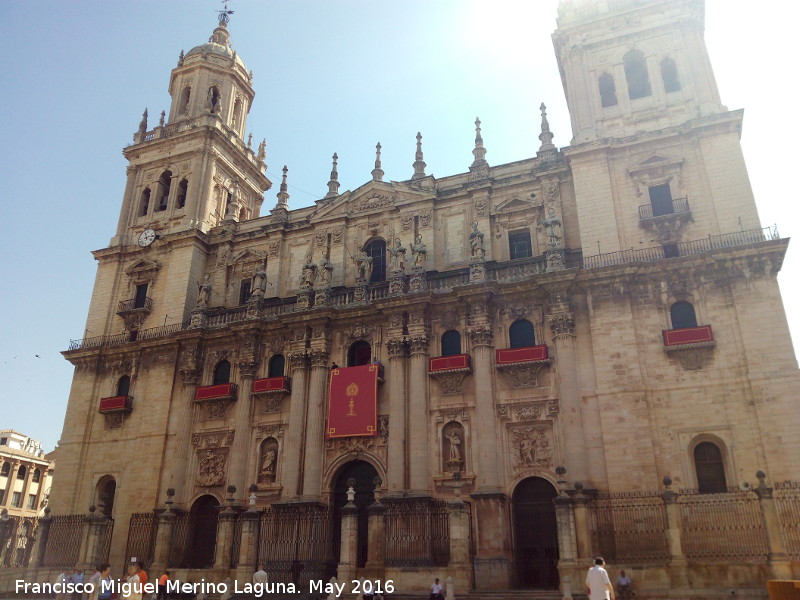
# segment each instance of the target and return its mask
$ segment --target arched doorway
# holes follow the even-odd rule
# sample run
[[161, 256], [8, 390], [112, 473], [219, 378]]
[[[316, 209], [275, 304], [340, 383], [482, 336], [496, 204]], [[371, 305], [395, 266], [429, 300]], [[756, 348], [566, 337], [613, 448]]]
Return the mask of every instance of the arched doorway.
[[217, 526], [219, 503], [217, 499], [210, 495], [203, 495], [194, 502], [189, 514], [189, 543], [186, 562], [188, 568], [212, 568], [214, 563], [217, 534]]
[[105, 476], [99, 480], [96, 489], [96, 502], [99, 512], [104, 516], [108, 518], [112, 518], [116, 489], [116, 480], [111, 476]]
[[366, 461], [356, 460], [344, 465], [334, 480], [333, 491], [333, 545], [333, 551], [337, 564], [340, 558], [341, 532], [341, 509], [347, 502], [348, 480], [354, 480], [354, 489], [356, 493], [354, 502], [358, 509], [358, 523], [356, 563], [356, 568], [363, 568], [366, 564], [368, 552], [368, 513], [367, 509], [374, 501], [373, 491], [376, 485], [375, 480], [378, 475], [374, 467]]
[[555, 489], [545, 478], [531, 477], [520, 482], [514, 491], [512, 498], [512, 505], [514, 529], [514, 555], [518, 588], [558, 589], [559, 579], [557, 568], [558, 558], [558, 549], [557, 526], [554, 499], [558, 494]]

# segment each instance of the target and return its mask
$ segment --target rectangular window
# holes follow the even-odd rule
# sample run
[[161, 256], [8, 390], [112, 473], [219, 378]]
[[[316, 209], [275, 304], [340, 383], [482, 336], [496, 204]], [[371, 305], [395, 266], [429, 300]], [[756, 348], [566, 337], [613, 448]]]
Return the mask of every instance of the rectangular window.
[[522, 258], [532, 257], [532, 248], [530, 234], [529, 230], [515, 232], [509, 233], [509, 241], [510, 257], [512, 260]]
[[649, 195], [652, 208], [653, 217], [656, 217], [674, 213], [672, 198], [670, 188], [668, 184], [663, 184], [661, 185], [653, 186], [649, 187]]
[[31, 509], [31, 510], [36, 508], [36, 495], [34, 494], [29, 494], [28, 497], [27, 505], [27, 509]]
[[134, 303], [134, 308], [144, 308], [146, 301], [148, 288], [148, 284], [137, 284], [136, 289]]
[[11, 505], [14, 507], [20, 507], [21, 505], [21, 492], [14, 491], [12, 495]]
[[252, 279], [241, 280], [239, 299], [239, 305], [246, 304], [250, 296], [251, 291]]
[[4, 445], [3, 446], [7, 445], [8, 438], [4, 437], [2, 438], [0, 438], [0, 445]]

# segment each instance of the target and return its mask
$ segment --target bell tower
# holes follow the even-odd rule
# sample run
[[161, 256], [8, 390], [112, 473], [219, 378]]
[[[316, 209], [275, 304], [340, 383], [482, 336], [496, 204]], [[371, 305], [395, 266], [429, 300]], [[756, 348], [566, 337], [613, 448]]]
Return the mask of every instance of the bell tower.
[[259, 217], [264, 192], [272, 185], [266, 177], [264, 142], [254, 151], [250, 139], [245, 143], [246, 121], [255, 93], [252, 86], [252, 75], [231, 45], [227, 24], [227, 14], [223, 14], [207, 43], [194, 47], [185, 54], [181, 51], [177, 65], [171, 72], [169, 90], [172, 99], [169, 111], [163, 111], [156, 127], [148, 127], [148, 111], [144, 113], [132, 144], [122, 151], [129, 163], [128, 178], [116, 233], [109, 244], [113, 247], [136, 244], [143, 232], [160, 237], [192, 229], [207, 231], [224, 221], [235, 222]]

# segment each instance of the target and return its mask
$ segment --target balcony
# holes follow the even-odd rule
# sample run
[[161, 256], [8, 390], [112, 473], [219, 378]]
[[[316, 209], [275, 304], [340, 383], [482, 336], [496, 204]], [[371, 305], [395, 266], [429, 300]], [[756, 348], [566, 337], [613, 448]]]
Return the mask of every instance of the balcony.
[[252, 393], [255, 395], [264, 395], [289, 393], [291, 390], [291, 378], [284, 376], [274, 377], [258, 379], [254, 380]]
[[503, 349], [496, 349], [496, 367], [498, 371], [509, 376], [515, 388], [538, 387], [538, 377], [541, 369], [551, 364], [546, 344], [530, 347]]
[[118, 306], [117, 315], [121, 316], [125, 322], [125, 326], [128, 331], [134, 331], [139, 329], [148, 315], [152, 312], [152, 300], [149, 296], [144, 298], [137, 298], [121, 301]]
[[434, 357], [429, 359], [429, 376], [437, 380], [441, 386], [442, 390], [445, 395], [449, 395], [460, 394], [463, 382], [466, 376], [471, 373], [470, 355], [466, 354], [459, 354], [457, 355]]
[[132, 410], [133, 397], [129, 396], [114, 396], [114, 397], [101, 398], [99, 405], [99, 412], [102, 414], [125, 413], [130, 413]]
[[640, 222], [663, 218], [679, 217], [688, 219], [691, 218], [691, 211], [690, 211], [687, 198], [678, 198], [672, 200], [671, 206], [671, 210], [666, 210], [669, 206], [655, 207], [652, 204], [648, 204], [639, 206], [639, 214]]
[[215, 400], [236, 400], [237, 394], [237, 385], [233, 383], [220, 384], [204, 386], [200, 386], [196, 389], [194, 397], [194, 402], [199, 402]]
[[713, 346], [715, 343], [713, 334], [710, 324], [704, 326], [667, 330], [663, 330], [662, 334], [664, 345], [666, 351], [692, 348]]

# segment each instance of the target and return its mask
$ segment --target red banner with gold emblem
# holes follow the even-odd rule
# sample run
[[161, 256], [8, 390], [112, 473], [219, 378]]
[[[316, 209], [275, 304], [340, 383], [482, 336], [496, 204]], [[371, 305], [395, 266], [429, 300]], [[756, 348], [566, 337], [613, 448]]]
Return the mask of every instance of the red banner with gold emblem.
[[381, 367], [378, 363], [354, 367], [333, 369], [330, 376], [327, 438], [362, 436], [377, 436], [377, 387]]

